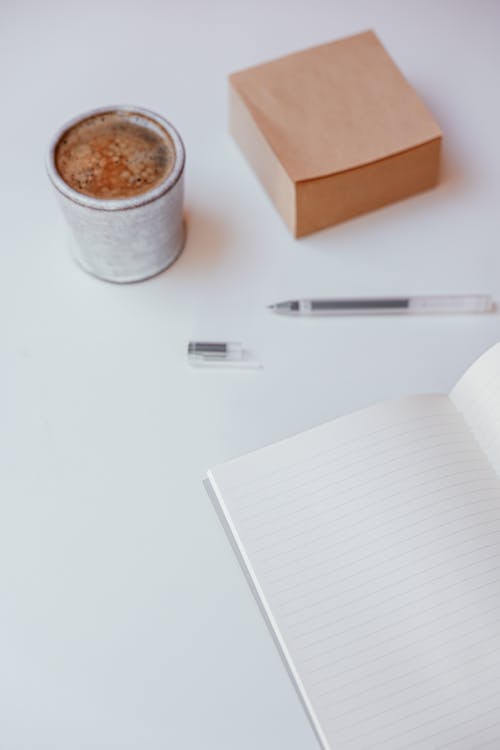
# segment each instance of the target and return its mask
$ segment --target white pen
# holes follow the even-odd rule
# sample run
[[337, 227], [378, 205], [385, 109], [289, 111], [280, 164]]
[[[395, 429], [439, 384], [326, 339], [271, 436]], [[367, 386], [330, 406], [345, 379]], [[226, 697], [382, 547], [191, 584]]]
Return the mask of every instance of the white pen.
[[267, 306], [274, 312], [282, 314], [307, 316], [332, 315], [426, 314], [473, 313], [482, 313], [491, 312], [494, 308], [490, 295], [437, 295], [433, 296], [352, 298], [314, 299], [302, 299], [285, 301]]

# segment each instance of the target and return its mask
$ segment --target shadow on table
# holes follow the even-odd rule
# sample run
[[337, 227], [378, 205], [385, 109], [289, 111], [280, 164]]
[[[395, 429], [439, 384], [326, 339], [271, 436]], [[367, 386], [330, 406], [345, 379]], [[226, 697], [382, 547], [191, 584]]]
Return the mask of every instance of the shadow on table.
[[209, 214], [200, 210], [195, 206], [190, 206], [186, 209], [184, 219], [186, 224], [187, 234], [185, 247], [181, 255], [175, 264], [177, 273], [196, 273], [206, 271], [220, 263], [228, 251], [230, 233], [229, 228], [222, 217], [214, 214]]
[[463, 164], [460, 163], [459, 157], [443, 138], [441, 158], [440, 174], [439, 178], [438, 187], [443, 187], [447, 190], [454, 190], [458, 189], [466, 183], [466, 176]]

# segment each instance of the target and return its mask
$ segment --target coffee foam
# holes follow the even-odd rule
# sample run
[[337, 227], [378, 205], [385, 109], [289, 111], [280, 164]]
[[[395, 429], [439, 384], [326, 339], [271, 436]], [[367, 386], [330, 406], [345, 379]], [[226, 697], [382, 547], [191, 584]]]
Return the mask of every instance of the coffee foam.
[[57, 170], [64, 181], [73, 189], [88, 196], [103, 199], [113, 199], [128, 198], [147, 192], [165, 179], [172, 171], [175, 161], [175, 147], [169, 135], [155, 123], [149, 123], [145, 117], [126, 112], [116, 111], [95, 115], [79, 122], [63, 134], [56, 147], [55, 160]]

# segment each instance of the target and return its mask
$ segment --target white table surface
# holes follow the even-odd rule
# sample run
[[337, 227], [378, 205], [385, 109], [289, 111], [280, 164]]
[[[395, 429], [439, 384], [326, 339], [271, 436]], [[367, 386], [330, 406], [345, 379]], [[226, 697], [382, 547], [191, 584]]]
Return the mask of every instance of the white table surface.
[[[270, 315], [264, 305], [283, 298], [312, 295], [489, 292], [500, 301], [500, 100], [498, 96], [500, 6], [498, 2], [281, 0], [203, 2], [199, 0], [88, 0], [84, 2], [5, 0], [0, 5], [0, 58], [2, 73], [1, 161], [0, 348], [0, 746], [2, 750], [199, 750], [313, 750], [317, 743], [201, 484], [207, 467], [373, 402], [415, 392], [448, 390], [468, 364], [500, 338], [499, 316], [320, 320], [293, 320]], [[443, 179], [435, 190], [296, 242], [292, 239], [226, 131], [226, 75], [236, 69], [372, 27], [441, 123], [445, 138]], [[188, 154], [186, 207], [190, 234], [184, 254], [170, 270], [147, 282], [121, 287], [98, 281], [79, 270], [66, 253], [66, 230], [44, 172], [44, 150], [53, 130], [76, 113], [111, 103], [136, 103], [165, 114], [183, 134]], [[189, 338], [236, 339], [255, 349], [265, 366], [260, 372], [191, 371], [186, 364], [185, 347]]]

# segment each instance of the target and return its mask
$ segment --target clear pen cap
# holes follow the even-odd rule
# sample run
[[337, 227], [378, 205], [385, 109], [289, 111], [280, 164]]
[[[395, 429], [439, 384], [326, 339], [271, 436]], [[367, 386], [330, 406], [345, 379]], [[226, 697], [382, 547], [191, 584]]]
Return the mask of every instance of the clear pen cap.
[[253, 358], [248, 350], [244, 348], [241, 342], [189, 341], [187, 353], [189, 365], [196, 367], [215, 367], [230, 368], [257, 369], [261, 367], [261, 363]]
[[438, 296], [415, 296], [409, 298], [408, 307], [408, 313], [483, 313], [493, 311], [493, 302], [491, 296], [487, 295], [440, 295]]

